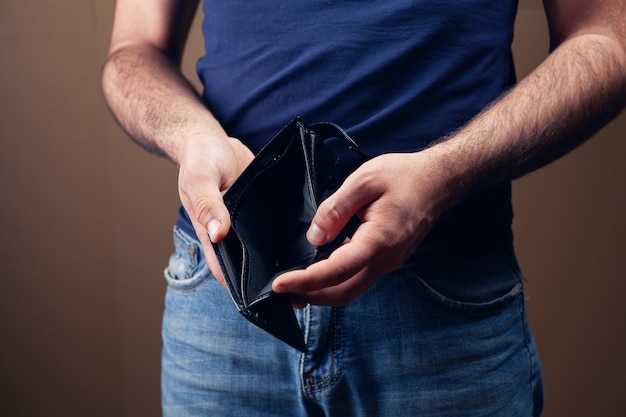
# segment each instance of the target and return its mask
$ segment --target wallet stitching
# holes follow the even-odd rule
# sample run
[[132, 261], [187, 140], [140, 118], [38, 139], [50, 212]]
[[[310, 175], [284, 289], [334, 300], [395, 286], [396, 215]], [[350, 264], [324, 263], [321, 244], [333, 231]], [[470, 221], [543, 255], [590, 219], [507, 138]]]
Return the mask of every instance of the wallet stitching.
[[[241, 212], [241, 204], [245, 199], [248, 193], [249, 194], [253, 184], [257, 178], [276, 165], [281, 162], [284, 156], [292, 145], [293, 138], [283, 152], [279, 153], [274, 153], [270, 164], [266, 163], [264, 167], [247, 181], [243, 187], [237, 199], [230, 204], [231, 220], [231, 226], [233, 230], [237, 230], [238, 223]], [[242, 303], [244, 307], [248, 308], [256, 302], [265, 298], [270, 295], [262, 297], [255, 297], [251, 300], [248, 299], [247, 290], [247, 284], [248, 280], [245, 279], [241, 281], [242, 288], [240, 288], [242, 296]], [[242, 245], [242, 250], [243, 254], [242, 259], [242, 275], [247, 277], [250, 270], [250, 263], [249, 254], [244, 245]]]

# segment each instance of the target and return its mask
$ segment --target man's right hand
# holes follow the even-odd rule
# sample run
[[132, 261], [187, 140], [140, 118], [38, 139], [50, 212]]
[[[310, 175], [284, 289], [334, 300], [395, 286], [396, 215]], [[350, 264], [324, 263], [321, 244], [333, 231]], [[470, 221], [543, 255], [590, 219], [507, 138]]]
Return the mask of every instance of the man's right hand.
[[210, 137], [197, 135], [187, 139], [179, 158], [179, 172], [178, 183], [180, 199], [190, 218], [198, 238], [202, 244], [208, 266], [221, 284], [225, 285], [211, 242], [216, 243], [224, 239], [230, 228], [230, 215], [223, 201], [223, 195], [248, 165], [255, 155], [239, 140], [231, 137]]
[[207, 108], [201, 97], [181, 72], [181, 60], [186, 39], [198, 5], [198, 0], [161, 0], [157, 2], [141, 0], [117, 0], [109, 53], [103, 71], [102, 87], [106, 101], [120, 125], [134, 141], [149, 151], [174, 162], [179, 166], [179, 192], [182, 203], [189, 215], [205, 253], [209, 267], [219, 280], [223, 282], [209, 237], [216, 243], [224, 238], [230, 227], [229, 213], [224, 205], [222, 196], [253, 158], [253, 153], [238, 140], [229, 137]]

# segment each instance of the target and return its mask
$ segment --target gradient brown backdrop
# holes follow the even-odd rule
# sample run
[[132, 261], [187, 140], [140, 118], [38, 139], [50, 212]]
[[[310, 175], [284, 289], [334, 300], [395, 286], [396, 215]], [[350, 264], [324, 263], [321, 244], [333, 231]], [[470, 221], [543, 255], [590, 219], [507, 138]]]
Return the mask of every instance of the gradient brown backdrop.
[[[111, 25], [114, 1], [101, 0], [0, 0], [0, 260], [0, 416], [159, 416], [160, 316], [164, 285], [162, 271], [171, 249], [170, 236], [178, 203], [175, 168], [132, 145], [112, 121], [101, 98], [99, 79]], [[626, 114], [622, 116], [581, 148], [554, 164], [514, 183], [515, 226], [518, 255], [528, 282], [528, 309], [543, 361], [547, 388], [546, 417], [626, 416], [626, 342], [624, 337], [626, 313], [626, 275], [621, 265], [626, 247], [625, 150]], [[519, 76], [531, 70], [547, 53], [546, 27], [539, 0], [521, 0], [515, 48]], [[186, 53], [185, 71], [190, 77], [201, 48], [197, 31]]]

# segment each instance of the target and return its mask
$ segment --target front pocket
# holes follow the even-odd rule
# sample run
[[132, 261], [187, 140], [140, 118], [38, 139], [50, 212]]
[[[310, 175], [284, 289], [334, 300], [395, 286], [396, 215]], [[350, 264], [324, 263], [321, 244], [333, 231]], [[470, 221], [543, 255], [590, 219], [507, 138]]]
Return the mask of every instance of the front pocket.
[[191, 291], [197, 288], [212, 276], [204, 258], [203, 252], [200, 243], [176, 227], [173, 232], [174, 248], [174, 252], [170, 257], [168, 265], [164, 271], [164, 276], [170, 288], [179, 291]]
[[421, 278], [417, 276], [413, 276], [409, 275], [402, 275], [402, 279], [415, 293], [433, 303], [447, 309], [455, 310], [465, 312], [485, 313], [497, 310], [512, 303], [516, 300], [523, 296], [523, 288], [521, 283], [519, 282], [505, 294], [491, 300], [481, 302], [461, 301], [448, 297], [432, 287]]
[[513, 251], [508, 249], [490, 252], [468, 259], [455, 261], [451, 259], [446, 262], [426, 262], [420, 265], [402, 270], [401, 279], [415, 293], [440, 306], [451, 310], [482, 312], [492, 311], [511, 303], [517, 299], [523, 297], [523, 291], [522, 278]]

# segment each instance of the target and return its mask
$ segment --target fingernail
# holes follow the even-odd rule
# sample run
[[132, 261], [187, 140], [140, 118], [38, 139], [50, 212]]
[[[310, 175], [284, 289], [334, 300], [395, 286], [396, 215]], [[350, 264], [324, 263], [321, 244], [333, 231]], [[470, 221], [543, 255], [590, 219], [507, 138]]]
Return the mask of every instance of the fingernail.
[[307, 239], [312, 245], [319, 246], [325, 243], [327, 237], [326, 233], [319, 228], [315, 223], [312, 223], [308, 230], [306, 234]]
[[214, 239], [221, 226], [221, 222], [216, 219], [212, 219], [209, 223], [207, 227], [208, 235], [212, 242], [214, 242]]

